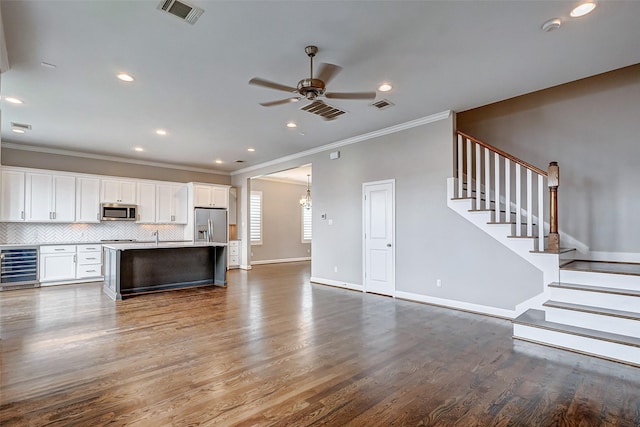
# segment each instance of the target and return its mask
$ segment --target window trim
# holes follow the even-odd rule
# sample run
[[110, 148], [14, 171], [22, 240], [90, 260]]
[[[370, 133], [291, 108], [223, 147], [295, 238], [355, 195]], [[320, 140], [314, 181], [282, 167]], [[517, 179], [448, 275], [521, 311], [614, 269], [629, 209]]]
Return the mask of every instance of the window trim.
[[[313, 232], [312, 207], [308, 209], [306, 209], [302, 206], [300, 206], [301, 212], [301, 243], [311, 243], [312, 239]], [[309, 211], [309, 225], [311, 237], [309, 239], [305, 239], [305, 211]]]

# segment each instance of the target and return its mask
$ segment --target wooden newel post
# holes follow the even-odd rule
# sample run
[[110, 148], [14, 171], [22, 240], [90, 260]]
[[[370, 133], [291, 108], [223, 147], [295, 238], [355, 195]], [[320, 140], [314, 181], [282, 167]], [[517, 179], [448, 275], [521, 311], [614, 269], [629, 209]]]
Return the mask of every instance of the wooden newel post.
[[557, 194], [559, 183], [559, 167], [557, 162], [550, 162], [548, 169], [548, 183], [550, 194], [550, 230], [548, 240], [548, 251], [553, 252], [560, 252], [560, 242], [558, 230], [558, 205]]

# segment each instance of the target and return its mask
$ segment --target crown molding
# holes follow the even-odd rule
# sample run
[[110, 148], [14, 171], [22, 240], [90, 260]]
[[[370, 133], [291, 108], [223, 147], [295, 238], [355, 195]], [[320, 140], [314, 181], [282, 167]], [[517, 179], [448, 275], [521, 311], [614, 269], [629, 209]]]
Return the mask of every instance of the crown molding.
[[186, 171], [197, 172], [220, 175], [230, 175], [230, 172], [219, 171], [202, 168], [191, 167], [167, 163], [146, 161], [142, 160], [136, 160], [122, 157], [94, 154], [69, 150], [51, 148], [6, 142], [3, 141], [0, 145], [1, 148], [4, 148], [43, 153], [63, 155], [84, 158], [117, 162], [156, 167], [173, 169]]
[[445, 110], [445, 111], [403, 123], [342, 140], [283, 157], [256, 165], [234, 171], [229, 174], [233, 176], [257, 170], [262, 168], [279, 164], [284, 162], [330, 150], [364, 141], [386, 135], [398, 132], [430, 123], [449, 118], [451, 114], [451, 110]]

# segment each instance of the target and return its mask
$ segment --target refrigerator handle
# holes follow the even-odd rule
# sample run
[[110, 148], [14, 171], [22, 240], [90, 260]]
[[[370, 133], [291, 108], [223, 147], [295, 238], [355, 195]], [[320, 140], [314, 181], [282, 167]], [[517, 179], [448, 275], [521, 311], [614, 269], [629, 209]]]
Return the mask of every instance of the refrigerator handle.
[[208, 241], [211, 242], [213, 238], [213, 225], [211, 220], [210, 218], [207, 220], [208, 224]]

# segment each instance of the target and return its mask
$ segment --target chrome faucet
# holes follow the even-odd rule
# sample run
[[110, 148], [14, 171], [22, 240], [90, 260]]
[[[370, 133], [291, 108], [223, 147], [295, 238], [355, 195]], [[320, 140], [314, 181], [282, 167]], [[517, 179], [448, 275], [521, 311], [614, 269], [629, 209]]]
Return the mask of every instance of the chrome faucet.
[[156, 229], [152, 234], [154, 237], [155, 235], [155, 244], [158, 245], [159, 243], [159, 230]]

